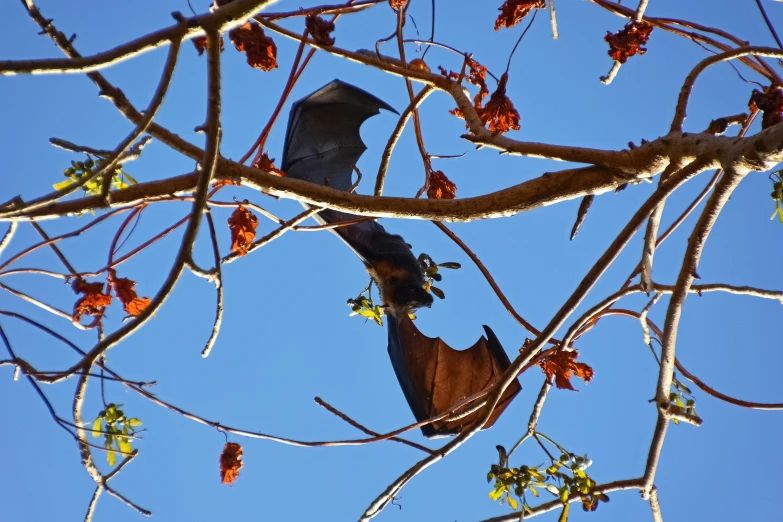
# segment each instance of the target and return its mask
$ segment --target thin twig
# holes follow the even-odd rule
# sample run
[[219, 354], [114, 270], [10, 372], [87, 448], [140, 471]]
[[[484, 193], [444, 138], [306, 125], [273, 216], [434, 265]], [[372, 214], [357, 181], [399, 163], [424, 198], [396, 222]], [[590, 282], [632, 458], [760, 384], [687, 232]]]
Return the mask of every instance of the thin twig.
[[12, 221], [9, 225], [9, 227], [5, 233], [0, 241], [0, 257], [7, 246], [8, 246], [13, 238], [18, 227], [18, 222]]
[[31, 224], [35, 230], [39, 233], [45, 242], [47, 242], [50, 247], [66, 268], [72, 275], [76, 275], [77, 272], [57, 246], [52, 242], [50, 238], [40, 225], [36, 221], [31, 221]]
[[383, 152], [376, 180], [374, 193], [377, 197], [382, 195], [386, 176], [392, 154], [397, 142], [401, 136], [406, 124], [414, 112], [435, 89], [431, 86], [425, 86], [414, 98], [402, 113], [399, 118], [396, 126], [389, 138]]
[[505, 75], [509, 72], [512, 59], [519, 45], [526, 34], [531, 27], [535, 20], [536, 16], [538, 12], [538, 9], [535, 9], [532, 16], [530, 21], [522, 32], [520, 36], [517, 40], [508, 58], [507, 62], [507, 66], [505, 70]]
[[281, 236], [287, 231], [308, 218], [317, 213], [323, 209], [316, 207], [311, 207], [288, 221], [284, 222], [281, 226], [260, 239], [253, 242], [247, 249], [246, 254], [242, 254], [235, 252], [228, 254], [222, 258], [222, 263], [227, 264], [232, 262], [243, 256], [252, 252], [262, 247]]
[[215, 268], [215, 272], [216, 300], [216, 314], [211, 333], [209, 338], [201, 354], [203, 358], [208, 357], [217, 339], [221, 327], [223, 312], [223, 285], [221, 263], [221, 259], [216, 232], [211, 213], [207, 209], [206, 217], [213, 249]]
[[783, 49], [783, 44], [780, 39], [760, 0], [756, 0], [756, 3], [760, 12], [761, 13], [768, 28], [779, 48]]
[[497, 284], [485, 266], [473, 251], [452, 231], [442, 223], [435, 221], [431, 222], [442, 231], [460, 247], [476, 265], [492, 288], [506, 309], [519, 324], [534, 335], [538, 336], [541, 332], [528, 322], [518, 313]]
[[[315, 402], [327, 410], [340, 418], [349, 424], [367, 434], [375, 437], [380, 435], [380, 434], [365, 427], [349, 417], [321, 399], [320, 397], [315, 397]], [[387, 440], [390, 440], [404, 444], [429, 454], [433, 454], [433, 450], [408, 440], [397, 437], [392, 437]]]

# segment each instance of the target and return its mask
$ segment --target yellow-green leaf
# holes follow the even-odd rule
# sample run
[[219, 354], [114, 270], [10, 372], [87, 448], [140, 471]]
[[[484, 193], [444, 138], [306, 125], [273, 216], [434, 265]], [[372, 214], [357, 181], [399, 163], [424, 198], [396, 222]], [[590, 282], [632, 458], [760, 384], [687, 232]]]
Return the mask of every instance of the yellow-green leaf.
[[534, 489], [532, 485], [528, 485], [528, 487], [533, 494], [537, 497], [539, 496], [539, 494], [535, 488]]
[[92, 434], [94, 438], [99, 438], [101, 435], [101, 423], [102, 419], [99, 417], [94, 421], [92, 429]]
[[74, 183], [74, 181], [70, 179], [63, 181], [52, 185], [55, 190], [59, 191], [64, 189], [68, 187]]
[[114, 466], [116, 463], [116, 459], [115, 452], [111, 450], [110, 449], [107, 453], [107, 461], [110, 466]]
[[518, 503], [513, 497], [509, 496], [508, 498], [508, 502], [512, 509], [517, 510], [518, 508]]
[[497, 500], [502, 496], [504, 489], [501, 485], [500, 487], [495, 488], [494, 490], [489, 493], [489, 497], [493, 500]]
[[132, 450], [131, 445], [127, 438], [123, 437], [119, 437], [118, 442], [119, 450], [124, 453], [131, 453]]

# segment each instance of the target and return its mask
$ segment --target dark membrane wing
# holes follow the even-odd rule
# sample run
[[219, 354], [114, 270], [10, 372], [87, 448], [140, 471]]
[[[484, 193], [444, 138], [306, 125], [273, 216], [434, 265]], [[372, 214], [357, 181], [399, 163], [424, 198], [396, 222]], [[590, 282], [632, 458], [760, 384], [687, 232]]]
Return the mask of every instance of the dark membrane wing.
[[[489, 327], [484, 326], [488, 338], [481, 337], [472, 347], [465, 350], [454, 350], [439, 338], [430, 338], [421, 333], [412, 321], [406, 316], [397, 317], [388, 315], [389, 346], [388, 351], [401, 388], [417, 421], [422, 421], [445, 412], [464, 399], [493, 385], [510, 365], [508, 357], [497, 338]], [[450, 416], [453, 420], [443, 419], [421, 427], [422, 432], [428, 439], [456, 434], [477, 419], [482, 410], [472, 411], [476, 403], [462, 408]], [[484, 429], [490, 428], [521, 388], [516, 379], [506, 390]]]
[[[302, 159], [324, 153], [337, 148], [351, 148], [360, 149], [356, 160], [366, 148], [360, 135], [360, 127], [365, 120], [378, 114], [382, 108], [397, 113], [393, 108], [381, 100], [363, 90], [339, 80], [335, 80], [325, 86], [295, 103], [290, 112], [281, 168], [287, 172], [294, 163]], [[338, 173], [333, 173], [332, 177], [345, 175], [350, 181], [351, 173], [342, 171]], [[346, 190], [351, 185], [349, 180]]]
[[[291, 109], [281, 167], [288, 177], [305, 180], [315, 184], [328, 186], [337, 190], [349, 191], [353, 184], [353, 169], [366, 149], [360, 135], [360, 128], [364, 121], [384, 109], [397, 113], [394, 109], [381, 100], [363, 90], [339, 80], [335, 80], [295, 103]], [[379, 257], [378, 246], [384, 242], [378, 240], [390, 236], [376, 221], [368, 221], [332, 230], [368, 265]], [[358, 216], [326, 209], [315, 216], [316, 221], [322, 224], [329, 224], [353, 219]]]

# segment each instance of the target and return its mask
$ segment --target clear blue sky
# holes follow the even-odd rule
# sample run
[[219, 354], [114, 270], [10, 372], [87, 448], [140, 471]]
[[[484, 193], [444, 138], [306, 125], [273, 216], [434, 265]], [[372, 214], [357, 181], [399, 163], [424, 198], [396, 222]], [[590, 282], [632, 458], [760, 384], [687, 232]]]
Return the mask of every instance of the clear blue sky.
[[[220, 338], [209, 359], [199, 357], [214, 314], [214, 288], [186, 273], [157, 317], [108, 355], [109, 365], [128, 379], [159, 381], [155, 392], [164, 399], [222, 424], [307, 440], [354, 438], [361, 434], [312, 402], [318, 395], [372, 429], [385, 432], [413, 421], [386, 355], [386, 330], [349, 316], [345, 302], [367, 284], [360, 261], [331, 234], [288, 234], [268, 247], [225, 268], [225, 317]], [[223, 434], [170, 413], [115, 384], [107, 386], [107, 400], [121, 403], [147, 427], [138, 457], [111, 485], [165, 522], [231, 520], [355, 520], [385, 486], [421, 457], [415, 450], [391, 442], [351, 448], [304, 449], [230, 437], [244, 446], [245, 467], [233, 488], [219, 484], [218, 457], [224, 443]], [[557, 1], [560, 40], [552, 40], [545, 11], [522, 42], [511, 68], [509, 93], [522, 117], [522, 130], [509, 135], [516, 139], [612, 149], [666, 133], [682, 79], [707, 52], [685, 39], [655, 30], [646, 56], [631, 58], [609, 88], [597, 81], [611, 66], [602, 37], [624, 21], [587, 2]], [[674, 426], [669, 431], [656, 481], [666, 521], [717, 520], [779, 521], [777, 472], [783, 412], [750, 412], [694, 392], [704, 427]], [[578, 392], [552, 391], [538, 428], [574, 452], [591, 456], [591, 476], [600, 483], [642, 474], [656, 414], [650, 403], [658, 372], [635, 320], [609, 317], [578, 343], [580, 358], [595, 369], [595, 379]], [[578, 200], [505, 219], [455, 225], [454, 229], [479, 255], [522, 315], [539, 327], [550, 319], [630, 216], [654, 189], [649, 183], [597, 198], [576, 241], [568, 240]], [[3, 170], [0, 201], [19, 194], [28, 199], [47, 192], [74, 156], [47, 144], [50, 137], [111, 149], [131, 128], [85, 77], [65, 76], [0, 78], [0, 154]], [[12, 382], [12, 368], [0, 370], [0, 519], [11, 521], [81, 520], [95, 486], [79, 461], [74, 441], [56, 427], [27, 381]], [[756, 401], [783, 401], [777, 370], [783, 362], [779, 335], [780, 303], [715, 294], [686, 301], [677, 355], [690, 370], [725, 393]], [[543, 375], [536, 369], [522, 376], [523, 390], [496, 425], [414, 480], [378, 520], [478, 521], [510, 510], [489, 500], [485, 474], [496, 459], [495, 444], [512, 445], [524, 429]], [[774, 208], [767, 174], [753, 174], [736, 191], [709, 239], [699, 271], [703, 281], [783, 289], [781, 224], [768, 219]], [[446, 300], [419, 314], [419, 328], [455, 347], [468, 347], [490, 324], [512, 357], [528, 334], [516, 324], [463, 253], [430, 223], [386, 221], [384, 225], [439, 261], [460, 261], [464, 269], [445, 276]], [[488, 193], [568, 165], [478, 151], [459, 137], [464, 124], [446, 113], [454, 104], [446, 95], [434, 94], [422, 110], [426, 145], [432, 154], [467, 154], [464, 159], [435, 161], [459, 187], [459, 197]], [[95, 2], [43, 2], [39, 7], [89, 55], [171, 23], [170, 11], [189, 12], [186, 1]], [[249, 69], [229, 44], [224, 54], [224, 156], [239, 159], [264, 125], [279, 95], [296, 46], [276, 35], [280, 67], [269, 74]], [[438, 2], [436, 39], [471, 52], [498, 75], [521, 29], [492, 32], [497, 2]], [[200, 145], [204, 139], [192, 132], [205, 119], [205, 62], [187, 42], [158, 122]], [[773, 45], [753, 2], [652, 0], [648, 13], [718, 26], [756, 44]], [[293, 101], [336, 78], [360, 85], [402, 111], [407, 97], [402, 80], [319, 52], [295, 89]], [[704, 73], [696, 87], [685, 130], [702, 131], [711, 119], [744, 111], [752, 89], [725, 64]], [[14, 59], [61, 56], [14, 1], [0, 3], [0, 57]], [[43, 370], [63, 369], [77, 360], [67, 349], [25, 325], [4, 317], [1, 321], [19, 355]], [[180, 235], [173, 234], [120, 268], [119, 275], [137, 280], [139, 295], [154, 295], [171, 263]], [[157, 51], [105, 71], [139, 108], [146, 106], [166, 53]], [[387, 5], [339, 21], [336, 44], [349, 49], [368, 48], [393, 30], [394, 19]], [[386, 194], [411, 195], [421, 184], [424, 172], [409, 128], [393, 157]], [[154, 142], [127, 170], [140, 182], [191, 171], [194, 164]], [[79, 271], [103, 267], [117, 220], [62, 246]], [[636, 492], [616, 493], [595, 515], [572, 509], [572, 520], [650, 520], [649, 509]], [[34, 275], [4, 277], [3, 282], [69, 311], [75, 294], [56, 279]], [[368, 148], [359, 165], [364, 173], [374, 173], [396, 117], [385, 113], [369, 121], [361, 131]], [[593, 291], [581, 312], [619, 287], [638, 260], [642, 245], [638, 236]], [[693, 218], [656, 254], [655, 280], [670, 284], [676, 276]], [[184, 215], [187, 204], [165, 203], [146, 210], [130, 244], [136, 244]], [[95, 338], [3, 292], [0, 307], [38, 318], [88, 349]], [[96, 521], [134, 522], [142, 517], [106, 495], [97, 506]], [[708, 180], [704, 173], [669, 200], [663, 222], [667, 226]], [[240, 189], [233, 191], [285, 217], [300, 211], [299, 204]], [[68, 419], [74, 381], [44, 389], [59, 412]], [[50, 250], [26, 257], [18, 266], [61, 269]], [[411, 9], [423, 38], [429, 36], [429, 2], [416, 0]], [[515, 464], [542, 464], [546, 457], [532, 443], [517, 452]], [[83, 415], [92, 419], [101, 407], [98, 383], [91, 380]], [[266, 147], [280, 160], [287, 108]], [[6, 256], [38, 240], [30, 226], [22, 226]], [[433, 50], [426, 58], [430, 66], [460, 67], [456, 56]], [[89, 217], [43, 223], [52, 235], [83, 225]], [[228, 211], [215, 211], [223, 252], [229, 249]], [[197, 259], [205, 265], [211, 262], [208, 237], [199, 237]], [[783, 5], [764, 1], [772, 19], [783, 28]], [[107, 324], [116, 329], [123, 314], [115, 304]], [[666, 298], [650, 314], [661, 325]], [[639, 296], [622, 305], [639, 310], [647, 300]], [[274, 9], [292, 10], [303, 4], [283, 0]], [[259, 233], [271, 231], [271, 223], [260, 217]], [[300, 20], [287, 25], [301, 31]]]

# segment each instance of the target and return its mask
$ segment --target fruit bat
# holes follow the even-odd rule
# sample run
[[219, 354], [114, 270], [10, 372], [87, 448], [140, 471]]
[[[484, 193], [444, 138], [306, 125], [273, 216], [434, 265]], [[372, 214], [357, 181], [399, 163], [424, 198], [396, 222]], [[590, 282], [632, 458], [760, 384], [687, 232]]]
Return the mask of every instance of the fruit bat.
[[[487, 337], [482, 337], [469, 349], [462, 351], [453, 350], [440, 339], [424, 336], [409, 318], [409, 310], [431, 306], [433, 298], [425, 289], [425, 275], [421, 265], [401, 236], [389, 233], [375, 220], [330, 229], [360, 258], [378, 288], [387, 317], [388, 333], [388, 352], [401, 388], [416, 419], [422, 421], [445, 412], [462, 400], [494, 384], [511, 362], [491, 329], [485, 326]], [[397, 113], [391, 106], [365, 91], [339, 80], [335, 80], [293, 104], [290, 112], [281, 167], [287, 176], [344, 191], [351, 191], [353, 168], [366, 148], [359, 133], [362, 122], [384, 109]], [[456, 434], [480, 415], [472, 403], [447, 417], [421, 427], [423, 434], [429, 438]], [[490, 427], [521, 388], [515, 380], [504, 394], [484, 428]], [[320, 223], [327, 224], [354, 219], [358, 216], [325, 208], [313, 217]]]

